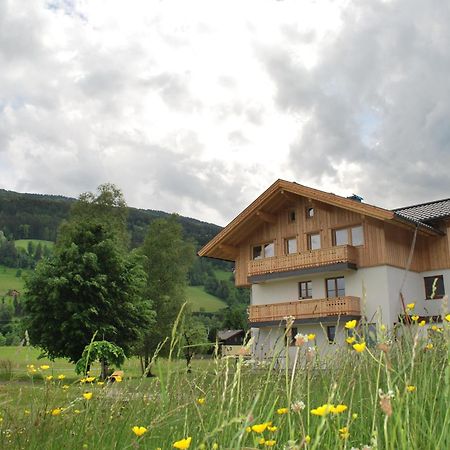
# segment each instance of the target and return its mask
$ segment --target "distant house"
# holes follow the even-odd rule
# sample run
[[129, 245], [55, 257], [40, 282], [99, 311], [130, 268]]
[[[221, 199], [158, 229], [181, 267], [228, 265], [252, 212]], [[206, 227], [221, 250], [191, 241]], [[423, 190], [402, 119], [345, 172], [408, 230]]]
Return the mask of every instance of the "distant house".
[[220, 354], [223, 356], [236, 356], [240, 354], [244, 355], [250, 352], [244, 350], [243, 345], [246, 332], [243, 330], [222, 330], [217, 332], [217, 337], [218, 343], [220, 347]]
[[[279, 179], [263, 193], [199, 251], [199, 255], [235, 262], [235, 285], [251, 288], [251, 303], [249, 309], [249, 320], [253, 341], [253, 357], [262, 359], [270, 357], [276, 348], [295, 341], [295, 334], [315, 334], [313, 345], [334, 349], [330, 344], [344, 343], [350, 332], [344, 328], [344, 322], [355, 319], [360, 325], [358, 332], [366, 337], [367, 342], [376, 341], [380, 323], [389, 329], [402, 320], [410, 322], [413, 314], [418, 316], [418, 321], [425, 321], [424, 332], [432, 321], [441, 321], [444, 295], [450, 284], [450, 198], [393, 210], [388, 210], [364, 203], [358, 195], [347, 198]], [[287, 317], [292, 323], [286, 336]], [[413, 312], [405, 305], [413, 302], [415, 306]]]

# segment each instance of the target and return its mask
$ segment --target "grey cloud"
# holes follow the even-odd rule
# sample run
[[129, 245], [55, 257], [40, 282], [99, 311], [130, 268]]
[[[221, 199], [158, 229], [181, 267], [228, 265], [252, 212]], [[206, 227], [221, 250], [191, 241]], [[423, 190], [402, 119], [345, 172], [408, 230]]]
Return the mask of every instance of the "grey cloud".
[[[450, 88], [450, 47], [450, 6], [445, 2], [412, 0], [401, 0], [390, 2], [375, 2], [367, 0], [352, 5], [344, 14], [342, 30], [322, 51], [317, 65], [309, 70], [293, 59], [289, 52], [264, 48], [260, 49], [260, 56], [277, 87], [277, 102], [281, 109], [299, 117], [299, 134], [291, 149], [290, 159], [300, 182], [306, 177], [318, 184], [324, 175], [338, 181], [342, 174], [337, 173], [335, 167], [343, 162], [356, 163], [361, 169], [358, 183], [354, 180], [353, 185], [362, 195], [376, 203], [389, 207], [448, 196], [450, 189], [450, 173], [446, 169], [450, 163], [450, 107], [448, 103]], [[347, 185], [352, 186], [352, 181], [347, 179]]]

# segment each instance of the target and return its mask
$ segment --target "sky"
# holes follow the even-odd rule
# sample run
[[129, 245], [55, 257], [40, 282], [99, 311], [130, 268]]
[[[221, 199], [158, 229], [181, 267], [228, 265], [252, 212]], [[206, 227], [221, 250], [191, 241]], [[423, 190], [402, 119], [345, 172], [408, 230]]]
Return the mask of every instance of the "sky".
[[174, 1], [129, 0], [0, 0], [0, 188], [17, 191], [78, 196], [81, 192], [94, 191], [101, 183], [112, 182], [122, 189], [129, 206], [168, 211], [224, 226], [278, 178], [342, 195], [358, 194], [368, 203], [391, 208], [450, 197], [450, 3], [443, 0], [357, 0], [353, 1], [303, 0]]

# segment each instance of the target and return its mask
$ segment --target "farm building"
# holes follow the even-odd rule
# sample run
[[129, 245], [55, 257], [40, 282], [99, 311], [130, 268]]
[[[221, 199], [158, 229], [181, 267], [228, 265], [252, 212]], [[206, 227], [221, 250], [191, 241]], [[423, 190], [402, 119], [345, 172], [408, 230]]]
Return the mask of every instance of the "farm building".
[[[358, 195], [347, 198], [283, 180], [277, 180], [217, 235], [199, 251], [199, 255], [235, 262], [236, 286], [251, 288], [251, 302], [248, 319], [252, 330], [253, 343], [253, 357], [260, 359], [270, 358], [288, 342], [294, 346], [297, 333], [315, 335], [311, 345], [333, 350], [332, 344], [344, 344], [349, 332], [344, 327], [345, 321], [356, 320], [359, 324], [358, 333], [363, 334], [367, 343], [376, 342], [378, 325], [382, 324], [389, 330], [402, 320], [410, 321], [413, 314], [416, 322], [422, 322], [424, 333], [430, 324], [441, 321], [443, 309], [447, 309], [445, 291], [450, 282], [450, 199], [431, 202], [393, 210], [389, 210], [364, 203]], [[406, 307], [407, 303], [416, 303], [412, 311]], [[287, 317], [290, 323], [286, 334]]]

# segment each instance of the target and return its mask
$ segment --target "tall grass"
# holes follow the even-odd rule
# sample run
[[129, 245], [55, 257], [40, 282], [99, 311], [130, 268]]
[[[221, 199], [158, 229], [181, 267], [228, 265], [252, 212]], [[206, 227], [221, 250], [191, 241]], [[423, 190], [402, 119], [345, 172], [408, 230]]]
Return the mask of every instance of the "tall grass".
[[[298, 347], [295, 370], [274, 368], [274, 360], [262, 365], [240, 359], [220, 358], [193, 363], [192, 373], [186, 373], [183, 362], [174, 357], [158, 361], [153, 370], [157, 377], [125, 379], [121, 382], [101, 385], [77, 380], [58, 380], [56, 371], [51, 381], [42, 380], [51, 369], [40, 369], [36, 363], [36, 373], [28, 375], [28, 381], [13, 381], [0, 385], [0, 448], [29, 449], [158, 449], [171, 449], [176, 441], [191, 437], [190, 448], [198, 449], [205, 448], [241, 449], [245, 448], [308, 449], [443, 449], [450, 449], [450, 323], [445, 322], [442, 331], [432, 331], [430, 340], [420, 335], [418, 325], [403, 328], [397, 341], [380, 329], [381, 343], [360, 353], [355, 352], [351, 346], [337, 349], [333, 355], [322, 358], [320, 353], [306, 361], [306, 347]], [[323, 404], [346, 405], [345, 411], [317, 416], [310, 412]], [[140, 438], [131, 431], [133, 426], [144, 426], [147, 430]], [[83, 397], [84, 392], [93, 392], [93, 397], [88, 400]], [[172, 341], [173, 353], [177, 337], [175, 332]], [[262, 425], [263, 433], [251, 426]], [[431, 341], [434, 347], [426, 348]]]

